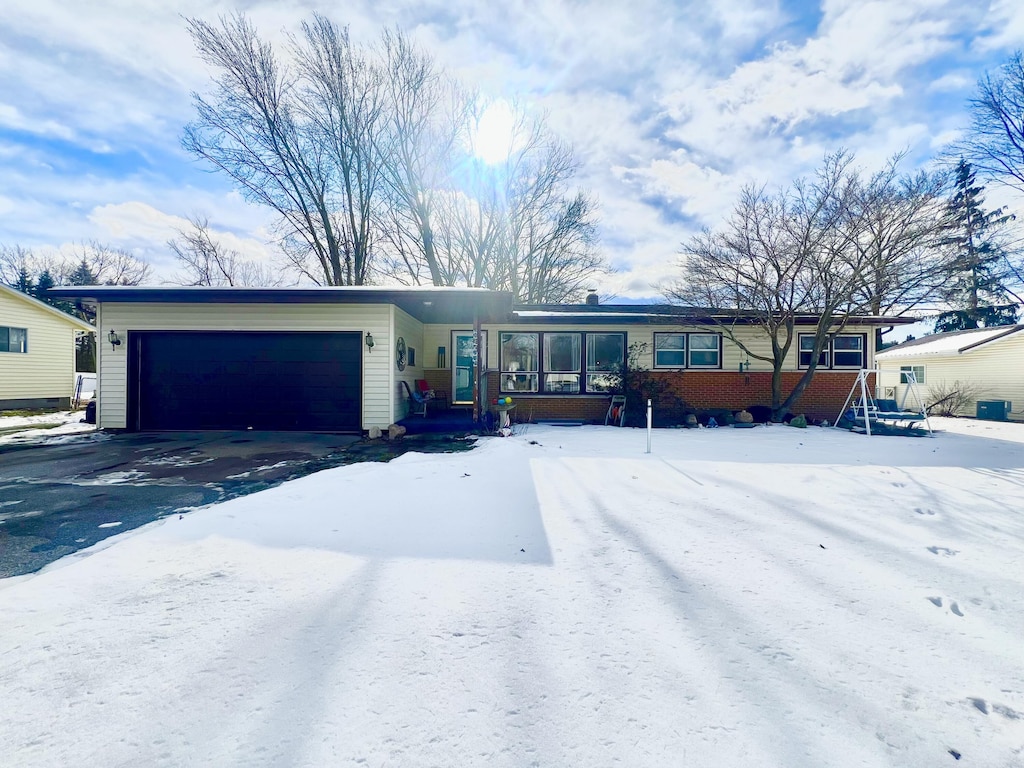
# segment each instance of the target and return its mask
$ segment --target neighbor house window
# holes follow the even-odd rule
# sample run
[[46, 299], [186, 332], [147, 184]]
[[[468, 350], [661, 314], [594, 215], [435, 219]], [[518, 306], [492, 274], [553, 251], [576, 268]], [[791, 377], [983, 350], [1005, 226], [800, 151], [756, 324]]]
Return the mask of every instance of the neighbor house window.
[[0, 352], [21, 353], [27, 353], [27, 329], [0, 326]]
[[688, 355], [688, 368], [719, 368], [721, 364], [721, 334], [691, 333], [688, 337], [689, 350]]
[[501, 333], [500, 340], [501, 382], [500, 387], [502, 392], [537, 392], [539, 375], [539, 333]]
[[[865, 367], [866, 361], [865, 353], [866, 345], [866, 337], [862, 334], [837, 335], [826, 344], [819, 355], [817, 367], [837, 369], [845, 368], [854, 369], [861, 369]], [[813, 354], [815, 338], [813, 334], [801, 334], [799, 338], [799, 367], [806, 368], [810, 366], [811, 358]]]
[[921, 384], [925, 383], [925, 366], [921, 365], [912, 365], [908, 366], [900, 366], [900, 384], [908, 384], [910, 378], [907, 374], [912, 374], [917, 384]]
[[625, 335], [620, 333], [551, 332], [505, 332], [500, 334], [500, 391], [504, 393], [524, 392], [529, 393], [566, 394], [603, 393], [615, 388], [618, 384], [625, 351]]

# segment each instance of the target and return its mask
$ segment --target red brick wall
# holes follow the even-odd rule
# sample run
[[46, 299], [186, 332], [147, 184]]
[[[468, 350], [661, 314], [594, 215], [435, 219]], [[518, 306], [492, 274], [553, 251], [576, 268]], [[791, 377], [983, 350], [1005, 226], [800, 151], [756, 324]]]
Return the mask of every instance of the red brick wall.
[[[744, 373], [724, 371], [690, 371], [679, 372], [652, 372], [648, 375], [668, 381], [679, 397], [695, 410], [729, 409], [738, 410], [751, 405], [771, 405], [771, 372]], [[545, 419], [570, 419], [603, 423], [609, 402], [609, 396], [572, 396], [552, 397], [513, 395], [517, 408], [511, 413], [515, 422]], [[857, 378], [857, 372], [822, 371], [817, 373], [791, 411], [795, 414], [805, 413], [809, 418], [835, 420]], [[452, 376], [449, 370], [429, 369], [424, 371], [424, 376], [433, 388], [450, 393]], [[783, 398], [793, 389], [802, 376], [803, 372], [785, 372], [783, 376]], [[499, 376], [489, 375], [487, 405], [498, 397]]]
[[[668, 381], [676, 393], [690, 406], [697, 410], [720, 409], [736, 410], [752, 405], [771, 406], [771, 372], [684, 371], [686, 372], [657, 372], [649, 374]], [[818, 371], [791, 410], [795, 414], [805, 413], [809, 418], [835, 420], [857, 378], [857, 372]], [[803, 376], [803, 372], [783, 372], [783, 400]]]

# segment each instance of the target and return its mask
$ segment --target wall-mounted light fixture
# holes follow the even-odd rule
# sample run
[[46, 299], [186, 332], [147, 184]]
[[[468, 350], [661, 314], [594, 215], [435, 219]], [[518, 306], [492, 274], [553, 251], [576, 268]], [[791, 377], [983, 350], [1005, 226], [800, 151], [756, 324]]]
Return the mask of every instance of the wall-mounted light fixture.
[[119, 336], [115, 330], [110, 330], [108, 334], [108, 339], [112, 346], [112, 349], [116, 350], [116, 347], [122, 344], [122, 341]]
[[375, 343], [371, 333], [368, 331], [365, 337], [365, 342], [368, 352], [372, 352], [372, 349], [375, 345]]
[[739, 363], [739, 370], [741, 373], [745, 372], [749, 370], [751, 364], [748, 358], [747, 360], [743, 361]]

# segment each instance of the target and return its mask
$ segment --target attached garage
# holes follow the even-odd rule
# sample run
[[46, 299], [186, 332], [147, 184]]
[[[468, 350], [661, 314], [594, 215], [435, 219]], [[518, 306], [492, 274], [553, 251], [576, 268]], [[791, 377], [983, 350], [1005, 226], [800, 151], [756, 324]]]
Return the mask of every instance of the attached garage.
[[[98, 332], [97, 423], [102, 430], [245, 430], [359, 432], [376, 427], [384, 429], [407, 414], [405, 389], [424, 376], [424, 366], [440, 358], [436, 350], [424, 346], [424, 324], [444, 324], [462, 328], [478, 323], [504, 321], [512, 312], [511, 294], [466, 288], [391, 288], [371, 286], [267, 288], [78, 286], [51, 289], [52, 296], [84, 302], [96, 308]], [[409, 352], [396, 358], [398, 348]]]
[[361, 392], [362, 338], [359, 332], [130, 332], [128, 338], [129, 397], [129, 430], [265, 430], [353, 432], [361, 431]]

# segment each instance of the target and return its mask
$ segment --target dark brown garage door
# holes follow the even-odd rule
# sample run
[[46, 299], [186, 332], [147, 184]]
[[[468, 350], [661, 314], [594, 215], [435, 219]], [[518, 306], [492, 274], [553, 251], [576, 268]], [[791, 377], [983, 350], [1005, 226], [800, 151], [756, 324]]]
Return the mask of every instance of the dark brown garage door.
[[129, 428], [144, 430], [268, 430], [360, 432], [361, 426], [361, 335], [357, 333], [309, 332], [129, 332]]

